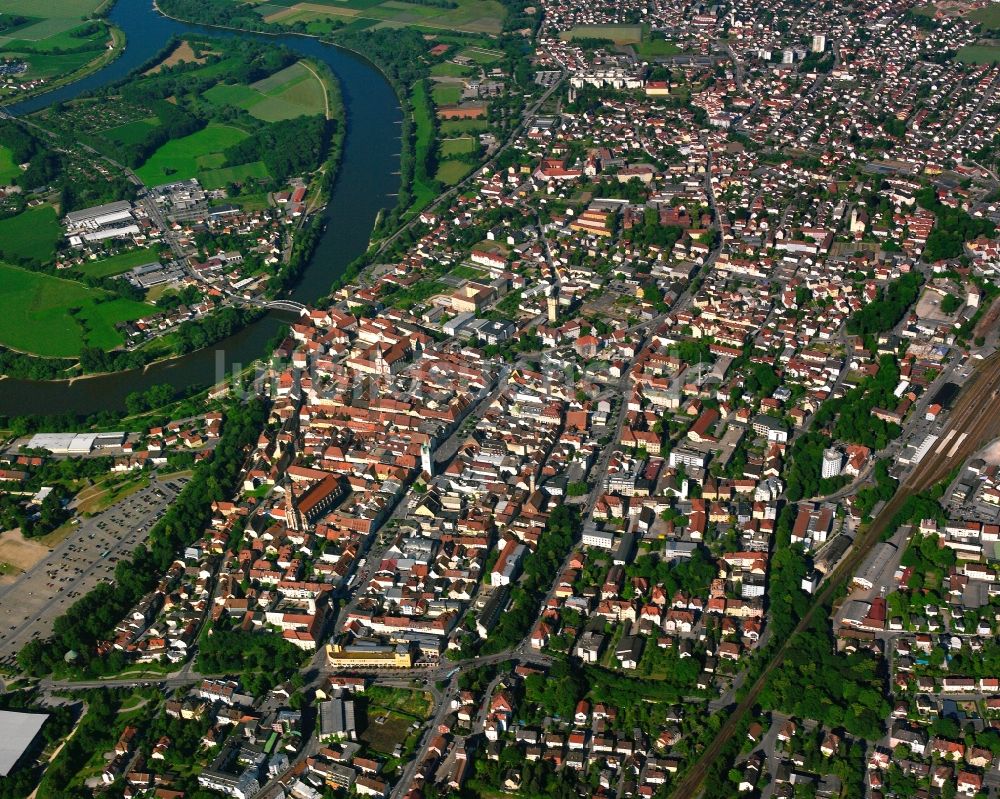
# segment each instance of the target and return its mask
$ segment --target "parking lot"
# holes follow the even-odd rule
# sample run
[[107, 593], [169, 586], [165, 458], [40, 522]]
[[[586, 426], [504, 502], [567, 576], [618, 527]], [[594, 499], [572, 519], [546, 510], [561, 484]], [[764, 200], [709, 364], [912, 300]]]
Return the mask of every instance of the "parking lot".
[[33, 638], [47, 636], [51, 631], [53, 621], [72, 603], [99, 583], [113, 579], [115, 566], [120, 559], [127, 557], [138, 544], [146, 539], [151, 528], [186, 482], [186, 476], [161, 480], [154, 476], [149, 485], [101, 512], [87, 519], [80, 519], [68, 537], [14, 583], [0, 587], [0, 661], [9, 661], [25, 643]]

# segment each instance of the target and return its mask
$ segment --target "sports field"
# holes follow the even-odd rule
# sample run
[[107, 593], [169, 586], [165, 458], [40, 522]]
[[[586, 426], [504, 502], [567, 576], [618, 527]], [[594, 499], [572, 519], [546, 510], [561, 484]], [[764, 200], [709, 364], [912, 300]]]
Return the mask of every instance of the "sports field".
[[167, 142], [154, 153], [135, 173], [149, 187], [169, 182], [197, 177], [201, 172], [222, 167], [225, 161], [224, 150], [249, 136], [246, 132], [232, 126], [210, 123], [207, 127], [191, 135]]
[[205, 92], [206, 99], [218, 106], [230, 105], [244, 109], [253, 116], [264, 121], [271, 122], [289, 119], [304, 115], [324, 114], [326, 110], [325, 89], [320, 80], [304, 63], [300, 61], [264, 79], [250, 85], [234, 84], [219, 84]]
[[450, 62], [441, 62], [432, 66], [429, 73], [433, 77], [469, 77], [475, 72], [474, 68]]
[[45, 356], [73, 357], [86, 345], [110, 350], [123, 342], [122, 336], [113, 328], [116, 322], [140, 318], [154, 310], [150, 305], [114, 298], [106, 292], [92, 289], [74, 281], [0, 264], [0, 283], [4, 290], [0, 294], [0, 344], [19, 350]]
[[21, 172], [17, 164], [14, 163], [12, 151], [8, 147], [0, 146], [0, 185], [9, 185]]
[[49, 205], [41, 205], [0, 221], [0, 256], [35, 259], [42, 262], [49, 261], [54, 254], [56, 245], [62, 236], [63, 232], [53, 207]]
[[466, 120], [442, 120], [440, 123], [440, 130], [443, 135], [451, 135], [478, 132], [483, 132], [488, 130], [489, 125], [487, 121], [483, 119], [470, 119]]
[[669, 57], [677, 54], [681, 52], [681, 48], [673, 42], [662, 39], [658, 39], [644, 38], [642, 41], [634, 45], [634, 47], [639, 56], [646, 58]]
[[495, 50], [487, 49], [480, 47], [465, 47], [458, 55], [483, 66], [488, 66], [497, 62], [503, 58], [503, 53]]
[[440, 142], [440, 150], [443, 157], [448, 157], [461, 154], [471, 153], [475, 151], [476, 143], [472, 137], [460, 137], [462, 138], [446, 139]]
[[579, 25], [559, 34], [561, 39], [568, 41], [579, 39], [587, 39], [610, 40], [619, 45], [640, 43], [643, 38], [643, 27], [639, 25], [610, 25]]
[[436, 105], [443, 106], [454, 105], [458, 103], [461, 97], [462, 91], [461, 87], [456, 84], [448, 84], [438, 83], [433, 86], [432, 93], [432, 97]]
[[312, 0], [308, 2], [296, 2], [292, 0], [272, 0], [256, 5], [256, 11], [268, 22], [289, 25], [300, 23], [309, 24], [335, 19], [347, 22], [365, 19], [393, 26], [410, 25], [435, 29], [454, 30], [475, 33], [499, 34], [502, 29], [502, 21], [505, 13], [502, 4], [496, 0], [456, 0], [457, 8], [419, 5], [398, 0]]

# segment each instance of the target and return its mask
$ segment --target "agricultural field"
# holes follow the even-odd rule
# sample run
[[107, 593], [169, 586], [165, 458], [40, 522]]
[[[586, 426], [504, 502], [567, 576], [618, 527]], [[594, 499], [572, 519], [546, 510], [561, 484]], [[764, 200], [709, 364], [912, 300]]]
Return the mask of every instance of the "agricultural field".
[[309, 2], [291, 2], [287, 0], [272, 0], [257, 5], [255, 9], [267, 22], [289, 26], [302, 23], [309, 32], [318, 32], [312, 26], [324, 26], [330, 30], [330, 20], [341, 20], [348, 23], [355, 21], [366, 20], [394, 27], [409, 25], [431, 29], [457, 30], [474, 33], [500, 34], [505, 10], [497, 0], [457, 0], [457, 8], [445, 8], [419, 5], [398, 0], [313, 0]]
[[274, 122], [306, 115], [325, 114], [327, 104], [325, 88], [321, 81], [304, 62], [300, 61], [252, 85], [232, 84], [219, 84], [205, 92], [206, 99], [218, 106], [234, 106], [244, 109], [254, 117], [267, 122]]
[[29, 66], [23, 77], [27, 80], [43, 79], [47, 80], [64, 79], [93, 62], [97, 65], [109, 57], [107, 46], [110, 27], [104, 22], [84, 21], [102, 4], [102, 0], [53, 0], [41, 3], [30, 0], [4, 0], [1, 11], [5, 14], [22, 17], [24, 21], [9, 28], [0, 37], [0, 57], [24, 60]]
[[643, 41], [643, 25], [618, 25], [610, 24], [608, 25], [579, 25], [568, 31], [560, 33], [560, 38], [566, 41], [582, 39], [612, 40], [616, 45], [638, 44]]
[[203, 64], [206, 60], [206, 54], [200, 55], [196, 54], [190, 42], [185, 40], [180, 42], [174, 50], [163, 60], [143, 74], [149, 75], [156, 74], [164, 69], [183, 63]]
[[168, 142], [158, 149], [135, 173], [149, 187], [172, 181], [197, 177], [203, 172], [221, 168], [225, 162], [224, 150], [247, 137], [248, 133], [234, 127], [211, 122], [207, 127], [193, 134]]
[[74, 281], [0, 264], [0, 283], [5, 288], [0, 297], [0, 344], [22, 351], [50, 357], [71, 357], [79, 354], [84, 345], [111, 350], [122, 343], [123, 339], [114, 326], [118, 322], [137, 319], [152, 312], [151, 306], [127, 300], [114, 298], [106, 292], [92, 289]]
[[957, 52], [956, 59], [964, 63], [983, 64], [1000, 63], [1000, 46], [996, 45], [986, 45], [978, 44], [961, 47]]
[[40, 205], [35, 208], [29, 209], [15, 216], [0, 220], [0, 255], [9, 258], [24, 258], [47, 262], [53, 257], [57, 243], [62, 238], [63, 232], [54, 208], [49, 205]]
[[993, 3], [985, 7], [973, 10], [967, 16], [968, 19], [974, 22], [980, 23], [983, 29], [994, 31], [1000, 31], [1000, 4]]
[[20, 168], [14, 163], [12, 151], [8, 148], [0, 146], [0, 185], [9, 185], [21, 172]]
[[135, 267], [158, 261], [158, 251], [153, 248], [139, 248], [106, 258], [88, 262], [77, 267], [73, 271], [86, 276], [100, 278], [117, 275], [130, 270]]
[[30, 24], [19, 26], [10, 32], [10, 36], [0, 37], [0, 44], [6, 44], [13, 38], [34, 42], [39, 42], [56, 37], [79, 26], [82, 18], [90, 15], [103, 4], [103, 0], [48, 0], [42, 4], [35, 0], [4, 0], [2, 9], [4, 13], [26, 17]]

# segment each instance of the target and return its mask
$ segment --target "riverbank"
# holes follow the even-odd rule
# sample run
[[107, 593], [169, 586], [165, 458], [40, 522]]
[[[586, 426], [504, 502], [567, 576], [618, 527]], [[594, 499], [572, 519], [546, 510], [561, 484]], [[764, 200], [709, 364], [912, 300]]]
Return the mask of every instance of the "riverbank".
[[[396, 206], [389, 214], [398, 218], [404, 213], [403, 202], [413, 191], [413, 173], [412, 162], [413, 154], [412, 129], [414, 122], [414, 111], [410, 96], [412, 88], [401, 84], [391, 72], [387, 65], [372, 57], [359, 47], [353, 47], [349, 44], [326, 36], [293, 30], [277, 25], [261, 21], [262, 28], [249, 29], [213, 22], [197, 21], [171, 15], [161, 7], [158, 0], [153, 0], [153, 9], [162, 16], [176, 22], [238, 33], [278, 37], [293, 36], [307, 39], [348, 52], [378, 71], [395, 92], [397, 102], [404, 113], [401, 141], [402, 145], [400, 156], [401, 160], [400, 171], [402, 178]], [[374, 234], [389, 215], [380, 213], [372, 230], [372, 235], [369, 239], [369, 247], [374, 241]], [[391, 235], [395, 230], [380, 231], [382, 238]], [[405, 167], [409, 160], [410, 168]]]

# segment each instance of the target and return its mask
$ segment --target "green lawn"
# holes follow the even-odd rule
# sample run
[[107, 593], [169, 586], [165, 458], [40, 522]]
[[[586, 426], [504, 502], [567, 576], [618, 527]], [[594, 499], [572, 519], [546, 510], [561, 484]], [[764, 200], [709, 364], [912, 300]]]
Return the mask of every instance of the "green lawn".
[[970, 45], [959, 48], [956, 58], [961, 62], [975, 64], [983, 64], [1000, 63], [1000, 46], [996, 45]]
[[114, 328], [114, 323], [139, 318], [152, 312], [153, 308], [142, 303], [113, 298], [107, 292], [92, 289], [74, 281], [0, 264], [0, 285], [4, 286], [0, 298], [0, 344], [39, 355], [57, 357], [70, 357], [78, 354], [84, 345], [112, 349], [122, 343], [122, 337]]
[[452, 84], [434, 84], [432, 91], [432, 98], [437, 106], [448, 106], [457, 104], [461, 97], [462, 90], [460, 86]]
[[188, 136], [168, 142], [158, 149], [135, 173], [149, 187], [169, 182], [197, 177], [204, 167], [206, 156], [221, 155], [226, 148], [246, 138], [248, 134], [244, 131], [234, 127], [214, 123], [210, 123], [206, 128]]
[[6, 147], [0, 146], [0, 185], [9, 185], [17, 176], [22, 173], [18, 165], [14, 163], [12, 151]]
[[240, 183], [249, 178], [268, 178], [269, 174], [265, 165], [262, 161], [258, 161], [238, 166], [213, 169], [201, 173], [200, 179], [204, 187], [210, 189], [225, 187], [227, 184], [235, 182]]
[[138, 266], [158, 261], [158, 251], [153, 248], [139, 248], [103, 259], [85, 263], [75, 270], [80, 273], [92, 277], [101, 278], [120, 274]]
[[645, 39], [633, 47], [640, 56], [645, 58], [668, 57], [681, 53], [681, 49], [673, 42], [662, 39]]
[[102, 135], [107, 138], [124, 145], [136, 144], [145, 141], [151, 132], [158, 126], [159, 122], [156, 116], [127, 123], [104, 131]]
[[[413, 108], [414, 132], [414, 158], [419, 161], [426, 158], [427, 151], [433, 141], [434, 131], [432, 112], [423, 81], [414, 85], [411, 97]], [[410, 211], [418, 211], [434, 199], [436, 193], [433, 187], [415, 179], [413, 183], [413, 199]]]
[[53, 207], [49, 205], [41, 205], [9, 218], [0, 220], [0, 254], [10, 258], [15, 257], [36, 259], [43, 263], [51, 261], [54, 255], [56, 246], [63, 234], [62, 228]]

